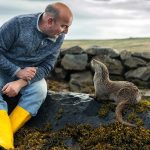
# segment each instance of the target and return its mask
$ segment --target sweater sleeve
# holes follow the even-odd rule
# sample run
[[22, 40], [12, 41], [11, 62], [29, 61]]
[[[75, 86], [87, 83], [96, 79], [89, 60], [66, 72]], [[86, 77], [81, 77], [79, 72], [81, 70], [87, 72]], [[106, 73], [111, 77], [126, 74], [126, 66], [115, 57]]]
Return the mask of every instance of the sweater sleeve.
[[17, 37], [19, 32], [19, 28], [17, 24], [17, 18], [14, 18], [10, 20], [1, 26], [0, 31], [0, 69], [3, 70], [11, 76], [15, 76], [15, 75], [20, 69], [20, 67], [15, 65], [15, 64], [11, 62], [5, 57], [5, 53], [7, 53], [8, 52], [15, 41], [15, 40]]
[[43, 78], [44, 78], [49, 75], [49, 74], [53, 69], [55, 64], [60, 52], [60, 48], [64, 40], [64, 35], [60, 36], [62, 37], [59, 37], [57, 44], [52, 54], [46, 57], [45, 61], [44, 61], [38, 66], [36, 67], [38, 68], [37, 71], [36, 76], [30, 81], [27, 83], [31, 83], [41, 80]]

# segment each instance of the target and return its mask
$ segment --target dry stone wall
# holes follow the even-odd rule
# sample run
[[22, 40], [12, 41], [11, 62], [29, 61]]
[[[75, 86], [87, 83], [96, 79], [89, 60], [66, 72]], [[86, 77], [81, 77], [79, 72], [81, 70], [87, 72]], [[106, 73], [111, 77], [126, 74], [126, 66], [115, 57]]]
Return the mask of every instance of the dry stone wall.
[[115, 49], [96, 46], [91, 47], [87, 49], [83, 49], [79, 46], [75, 46], [70, 48], [61, 50], [61, 52], [59, 58], [57, 62], [54, 70], [49, 78], [53, 79], [64, 80], [68, 81], [71, 91], [82, 92], [88, 92], [87, 90], [87, 86], [93, 86], [93, 75], [94, 73], [91, 67], [90, 63], [92, 59], [96, 57], [97, 58], [104, 63], [108, 67], [110, 74], [110, 78], [113, 80], [125, 80], [130, 81], [136, 84], [137, 86], [145, 88], [149, 88], [150, 86], [150, 52], [133, 53], [129, 51], [125, 50], [120, 52]]

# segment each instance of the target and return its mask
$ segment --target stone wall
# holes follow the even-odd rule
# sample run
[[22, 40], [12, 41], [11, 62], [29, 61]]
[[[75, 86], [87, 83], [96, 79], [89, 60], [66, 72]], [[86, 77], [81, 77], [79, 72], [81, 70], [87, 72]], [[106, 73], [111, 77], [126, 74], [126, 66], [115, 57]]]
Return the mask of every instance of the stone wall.
[[85, 92], [85, 93], [89, 92], [87, 88], [88, 87], [93, 86], [93, 75], [94, 73], [91, 67], [90, 63], [92, 59], [96, 57], [102, 61], [108, 67], [110, 74], [110, 78], [113, 80], [124, 80], [131, 81], [137, 85], [138, 86], [144, 88], [149, 88], [150, 86], [150, 52], [140, 52], [142, 53], [137, 52], [133, 53], [129, 51], [125, 50], [119, 53], [116, 49], [99, 47], [100, 46], [94, 46], [87, 49], [83, 49], [79, 46], [75, 46], [70, 48], [61, 50], [61, 52], [59, 58], [57, 62], [54, 70], [49, 78], [51, 79], [64, 80], [68, 81], [69, 85], [71, 91], [81, 92]]

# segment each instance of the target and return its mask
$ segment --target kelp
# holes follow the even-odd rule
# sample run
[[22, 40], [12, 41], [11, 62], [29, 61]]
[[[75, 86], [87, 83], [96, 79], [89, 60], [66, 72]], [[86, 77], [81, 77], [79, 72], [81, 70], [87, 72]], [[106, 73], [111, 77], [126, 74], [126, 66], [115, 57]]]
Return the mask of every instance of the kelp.
[[[50, 124], [46, 124], [44, 128], [39, 128], [25, 127], [20, 130], [15, 136], [15, 144], [16, 150], [73, 150], [117, 150], [138, 150], [136, 149], [145, 150], [150, 150], [150, 130], [144, 128], [143, 125], [142, 119], [139, 117], [141, 113], [146, 113], [149, 109], [149, 101], [143, 100], [138, 104], [133, 106], [129, 106], [123, 113], [129, 121], [133, 119], [138, 127], [132, 127], [126, 126], [118, 122], [111, 123], [107, 125], [102, 125], [96, 128], [93, 127], [87, 124], [71, 125], [67, 125], [62, 129], [55, 131], [53, 131]], [[103, 103], [102, 105], [103, 111], [101, 108], [98, 113], [100, 116], [98, 117], [106, 117], [109, 111], [115, 111], [115, 104], [109, 104]], [[63, 110], [60, 110], [59, 114], [63, 115]]]

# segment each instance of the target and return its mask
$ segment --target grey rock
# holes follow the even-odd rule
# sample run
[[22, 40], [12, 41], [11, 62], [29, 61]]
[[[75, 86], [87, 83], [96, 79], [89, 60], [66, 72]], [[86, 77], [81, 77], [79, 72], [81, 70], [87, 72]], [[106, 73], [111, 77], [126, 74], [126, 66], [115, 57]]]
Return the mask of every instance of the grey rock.
[[137, 79], [133, 78], [128, 78], [127, 80], [134, 83], [136, 85], [140, 88], [140, 87], [143, 88], [143, 87], [146, 88], [150, 88], [150, 81], [144, 81], [140, 79], [135, 78]]
[[145, 125], [149, 130], [150, 128], [150, 111], [149, 111], [143, 116], [144, 118], [143, 117], [145, 124]]
[[[83, 123], [92, 125], [93, 126], [98, 127], [101, 123], [101, 119], [99, 118], [97, 113], [100, 107], [100, 103], [98, 103], [91, 98], [90, 98], [88, 94], [77, 93], [67, 92], [69, 93], [58, 92], [54, 92], [50, 91], [50, 92], [47, 97], [47, 98], [42, 106], [39, 111], [36, 117], [32, 118], [32, 119], [29, 123], [30, 126], [39, 127], [43, 127], [41, 126], [49, 122], [51, 124], [53, 129], [59, 129], [64, 127], [65, 125], [70, 124], [79, 124]], [[110, 122], [110, 120], [106, 122]]]
[[62, 65], [64, 69], [69, 70], [85, 70], [87, 65], [88, 58], [87, 54], [79, 54], [77, 55], [67, 54], [62, 58], [61, 65]]
[[142, 52], [138, 53], [140, 52], [136, 52], [132, 54], [134, 56], [145, 59], [149, 61], [150, 61], [150, 52]]
[[143, 97], [150, 100], [150, 89], [140, 89], [140, 90], [142, 97]]
[[55, 77], [58, 79], [65, 79], [67, 75], [67, 72], [62, 68], [55, 67], [54, 72], [55, 70]]
[[105, 48], [97, 46], [92, 46], [94, 47], [91, 47], [85, 50], [87, 54], [94, 55], [94, 56], [99, 55], [106, 55], [111, 57], [112, 58], [120, 57], [119, 56], [119, 52], [115, 49], [109, 48]]
[[130, 51], [124, 50], [120, 52], [120, 56], [121, 60], [125, 60], [130, 58], [132, 54]]
[[77, 46], [73, 46], [73, 47], [66, 49], [61, 50], [61, 55], [70, 54], [82, 54], [84, 51], [81, 47]]
[[56, 80], [65, 80], [66, 76], [67, 76], [67, 72], [62, 68], [59, 67], [55, 67], [54, 69], [47, 78], [47, 79]]
[[140, 58], [135, 57], [131, 57], [129, 58], [124, 61], [124, 65], [130, 68], [136, 68], [140, 66], [146, 66], [147, 62]]
[[[26, 125], [29, 126], [33, 127], [42, 128], [47, 124], [51, 124], [53, 130], [57, 130], [62, 128], [66, 126], [68, 124], [88, 124], [94, 126], [92, 127], [97, 127], [100, 125], [106, 125], [114, 122], [115, 120], [115, 113], [111, 111], [110, 111], [106, 117], [99, 117], [98, 112], [102, 107], [102, 103], [93, 100], [93, 98], [89, 97], [89, 94], [78, 93], [68, 92], [59, 92], [49, 91], [46, 99], [39, 110], [37, 115], [30, 120]], [[150, 110], [149, 112], [142, 114], [142, 119], [144, 123], [145, 128], [146, 128], [150, 129]], [[14, 98], [11, 98], [5, 97], [10, 107], [10, 102], [14, 104], [16, 104], [18, 97]]]
[[91, 72], [87, 71], [88, 72], [84, 72], [71, 74], [71, 78], [69, 83], [70, 89], [71, 91], [76, 92], [87, 93], [91, 93], [91, 91], [90, 87], [94, 86], [93, 85], [93, 78]]
[[[89, 94], [77, 93], [67, 92], [69, 93], [59, 92], [55, 92], [49, 91], [47, 98], [45, 102], [40, 109], [36, 117], [32, 118], [32, 119], [29, 123], [29, 125], [37, 127], [43, 127], [41, 126], [45, 124], [43, 123], [50, 123], [52, 126], [53, 130], [56, 130], [64, 127], [65, 125], [70, 124], [89, 124], [93, 126], [93, 127], [97, 127], [100, 125], [106, 125], [115, 121], [115, 113], [111, 111], [110, 111], [106, 117], [100, 117], [98, 116], [98, 112], [102, 107], [102, 103], [96, 101], [89, 97]], [[146, 128], [150, 129], [150, 114], [149, 112], [142, 114], [142, 119]]]
[[150, 66], [146, 67], [140, 67], [134, 70], [131, 70], [125, 73], [125, 75], [126, 79], [131, 78], [135, 78], [140, 79], [144, 81], [148, 81], [150, 78]]

